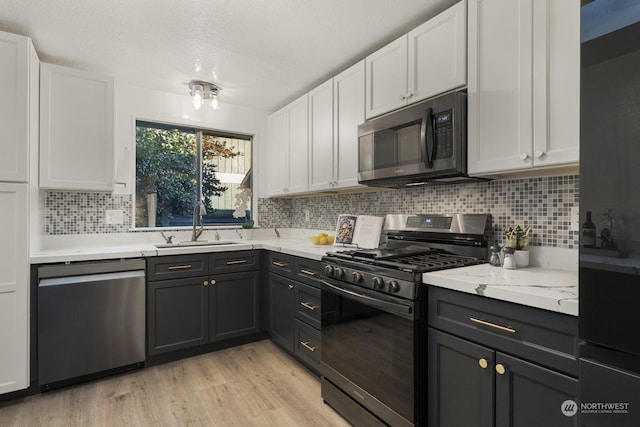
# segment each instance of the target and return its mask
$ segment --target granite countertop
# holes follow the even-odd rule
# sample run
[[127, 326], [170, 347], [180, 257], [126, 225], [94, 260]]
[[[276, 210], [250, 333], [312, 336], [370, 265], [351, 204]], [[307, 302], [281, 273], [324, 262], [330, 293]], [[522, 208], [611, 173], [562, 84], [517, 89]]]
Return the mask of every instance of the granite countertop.
[[559, 270], [550, 270], [545, 268], [535, 267], [524, 268], [515, 270], [507, 270], [486, 264], [472, 266], [432, 272], [423, 274], [423, 282], [427, 284], [525, 305], [575, 316], [578, 316], [578, 272]]

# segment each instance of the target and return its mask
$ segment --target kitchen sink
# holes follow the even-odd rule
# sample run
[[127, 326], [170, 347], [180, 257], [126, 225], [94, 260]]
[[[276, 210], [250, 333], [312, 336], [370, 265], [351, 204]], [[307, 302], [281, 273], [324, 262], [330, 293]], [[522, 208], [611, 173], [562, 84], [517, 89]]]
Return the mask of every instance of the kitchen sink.
[[224, 241], [220, 240], [218, 241], [186, 241], [173, 243], [155, 244], [154, 246], [157, 248], [170, 248], [185, 247], [208, 246], [212, 246], [229, 245], [238, 244], [238, 242], [228, 241]]

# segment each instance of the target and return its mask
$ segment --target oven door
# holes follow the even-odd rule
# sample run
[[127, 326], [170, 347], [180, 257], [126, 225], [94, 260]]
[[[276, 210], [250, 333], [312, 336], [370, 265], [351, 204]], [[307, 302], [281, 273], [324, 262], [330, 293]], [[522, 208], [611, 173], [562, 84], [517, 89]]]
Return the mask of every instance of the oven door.
[[[397, 298], [325, 278], [322, 289], [322, 373], [324, 378], [387, 424], [394, 425], [415, 425], [418, 421], [418, 415], [421, 371], [418, 367], [420, 340], [418, 303]], [[327, 403], [332, 404], [323, 391], [323, 397]], [[348, 419], [357, 426], [359, 420]]]

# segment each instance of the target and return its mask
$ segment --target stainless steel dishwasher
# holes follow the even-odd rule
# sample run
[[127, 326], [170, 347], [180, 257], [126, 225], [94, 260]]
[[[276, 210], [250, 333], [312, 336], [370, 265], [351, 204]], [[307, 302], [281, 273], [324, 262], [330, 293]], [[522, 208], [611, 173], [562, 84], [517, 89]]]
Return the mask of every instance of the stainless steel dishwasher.
[[71, 263], [62, 265], [46, 265], [38, 268], [38, 382], [43, 391], [94, 377], [142, 366], [145, 359], [145, 262], [142, 258], [112, 261]]

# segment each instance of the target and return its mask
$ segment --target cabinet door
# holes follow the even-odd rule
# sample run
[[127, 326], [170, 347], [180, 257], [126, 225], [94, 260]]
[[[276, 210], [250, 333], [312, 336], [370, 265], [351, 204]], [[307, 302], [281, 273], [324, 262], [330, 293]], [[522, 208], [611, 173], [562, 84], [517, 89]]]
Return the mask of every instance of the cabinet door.
[[10, 184], [0, 183], [0, 221], [3, 225], [3, 240], [0, 252], [0, 341], [1, 345], [0, 354], [0, 394], [27, 388], [29, 384], [29, 330], [28, 326], [29, 312], [28, 298], [29, 286], [28, 213], [29, 209], [28, 198], [28, 184]]
[[532, 167], [533, 127], [533, 90], [532, 86], [533, 36], [533, 9], [532, 0], [469, 0], [468, 71], [468, 171], [471, 175], [503, 171], [516, 170]]
[[286, 107], [269, 116], [268, 123], [269, 132], [268, 149], [269, 163], [265, 165], [264, 172], [268, 186], [268, 196], [275, 196], [285, 194], [289, 183], [289, 157], [288, 112]]
[[152, 355], [179, 349], [205, 344], [208, 339], [208, 308], [207, 289], [210, 279], [206, 276], [191, 278], [148, 282], [147, 299], [148, 331], [148, 354]]
[[309, 191], [316, 191], [330, 189], [334, 187], [334, 177], [333, 110], [333, 80], [331, 79], [309, 92]]
[[113, 79], [50, 64], [41, 64], [41, 84], [40, 113], [41, 117], [40, 138], [41, 147], [40, 160], [40, 186], [44, 188], [71, 190], [113, 191], [114, 167], [113, 116], [114, 108]]
[[343, 188], [360, 186], [357, 181], [358, 165], [358, 126], [365, 121], [365, 61], [363, 60], [334, 77], [334, 178], [338, 187]]
[[[308, 163], [308, 97], [306, 94], [288, 106], [289, 116], [288, 124], [289, 128], [289, 179], [287, 193], [300, 193], [308, 191], [308, 172], [309, 168]], [[271, 167], [283, 167], [282, 163], [275, 163]]]
[[293, 351], [294, 329], [294, 293], [295, 285], [293, 281], [271, 273], [269, 281], [270, 291], [270, 333], [272, 340], [289, 351]]
[[409, 102], [415, 102], [463, 86], [467, 83], [467, 24], [466, 1], [463, 0], [408, 33], [408, 86]]
[[555, 1], [545, 0], [534, 3], [534, 132], [534, 166], [549, 166], [559, 164], [578, 163], [579, 159], [580, 52], [580, 0]]
[[366, 104], [366, 117], [370, 118], [396, 109], [406, 104], [407, 95], [407, 36], [405, 35], [370, 55], [366, 59], [366, 88], [365, 92]]
[[492, 427], [494, 423], [494, 352], [487, 348], [436, 330], [429, 327], [428, 334], [428, 409], [429, 425], [441, 427]]
[[[0, 31], [0, 131], [2, 135], [0, 139], [0, 181], [27, 182], [29, 161], [29, 141], [31, 129], [30, 112], [31, 69], [30, 64], [33, 48], [29, 38]], [[37, 82], [35, 89], [37, 93]]]
[[[522, 360], [497, 352], [496, 359], [496, 427], [529, 427], [552, 426], [557, 427], [568, 426], [577, 426], [577, 415], [565, 416], [561, 410], [563, 402], [567, 400], [578, 402], [578, 380], [573, 378]], [[498, 369], [501, 365], [505, 370]]]
[[260, 332], [260, 316], [259, 271], [250, 271], [248, 272], [217, 275], [211, 277], [209, 288], [209, 341], [216, 341]]

